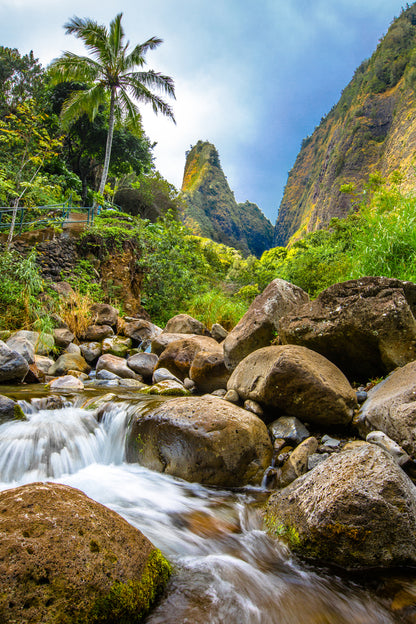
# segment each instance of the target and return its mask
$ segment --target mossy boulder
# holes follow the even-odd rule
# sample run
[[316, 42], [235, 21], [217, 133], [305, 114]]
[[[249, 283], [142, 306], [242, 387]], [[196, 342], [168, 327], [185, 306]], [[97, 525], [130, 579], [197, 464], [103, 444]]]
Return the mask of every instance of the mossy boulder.
[[59, 622], [63, 624], [100, 624], [115, 622], [137, 624], [142, 621], [165, 586], [170, 573], [169, 564], [147, 538], [114, 512], [94, 501], [78, 490], [63, 485], [47, 483], [36, 483], [1, 492], [0, 497], [0, 621], [9, 624], [16, 622], [20, 624], [50, 624]]
[[401, 469], [390, 454], [375, 445], [363, 443], [340, 453], [334, 454], [305, 475], [297, 479], [287, 487], [271, 495], [265, 513], [265, 527], [272, 536], [284, 539], [295, 552], [306, 558], [320, 560], [346, 568], [391, 567], [416, 564], [416, 488], [410, 479]]

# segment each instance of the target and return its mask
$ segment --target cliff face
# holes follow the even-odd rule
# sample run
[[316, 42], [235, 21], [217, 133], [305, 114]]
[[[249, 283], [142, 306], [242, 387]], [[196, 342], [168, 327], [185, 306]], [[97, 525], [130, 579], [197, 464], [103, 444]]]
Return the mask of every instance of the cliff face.
[[[386, 35], [380, 42], [371, 59], [364, 61], [356, 71], [352, 80], [343, 92], [339, 102], [321, 122], [312, 135], [303, 141], [301, 149], [293, 168], [289, 173], [288, 180], [280, 207], [275, 230], [275, 245], [285, 245], [309, 232], [326, 226], [332, 217], [345, 217], [353, 209], [352, 204], [358, 201], [370, 174], [378, 170], [388, 181], [396, 170], [402, 175], [402, 190], [409, 189], [415, 185], [413, 162], [416, 151], [416, 3], [406, 9], [392, 24]], [[352, 185], [353, 195], [340, 192], [341, 185]]]
[[229, 186], [221, 166], [217, 150], [214, 145], [206, 142], [199, 141], [187, 154], [182, 187], [182, 196], [185, 205], [183, 218], [186, 224], [192, 229], [195, 234], [208, 237], [217, 242], [237, 248], [247, 254], [261, 255], [263, 251], [270, 248], [273, 243], [273, 226], [256, 205], [249, 202], [237, 204], [234, 195]]

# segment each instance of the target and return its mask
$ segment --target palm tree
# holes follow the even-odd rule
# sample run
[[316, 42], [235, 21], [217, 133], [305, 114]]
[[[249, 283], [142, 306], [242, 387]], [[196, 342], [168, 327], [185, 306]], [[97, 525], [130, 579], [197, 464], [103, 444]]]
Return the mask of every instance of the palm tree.
[[54, 59], [49, 67], [52, 84], [63, 82], [83, 83], [87, 85], [85, 89], [73, 91], [62, 107], [61, 118], [65, 126], [85, 113], [93, 120], [100, 107], [109, 103], [108, 128], [105, 156], [101, 180], [98, 193], [103, 194], [108, 174], [114, 127], [116, 120], [126, 123], [133, 129], [140, 127], [140, 113], [135, 101], [151, 104], [155, 113], [160, 112], [175, 121], [171, 107], [160, 97], [151, 91], [152, 87], [175, 98], [173, 79], [151, 70], [141, 71], [146, 62], [144, 57], [147, 51], [154, 49], [162, 43], [162, 39], [154, 37], [128, 51], [129, 43], [125, 41], [125, 35], [121, 22], [123, 13], [119, 13], [110, 24], [109, 29], [88, 18], [83, 19], [75, 16], [64, 25], [67, 34], [73, 34], [83, 41], [91, 56], [82, 56], [66, 51], [59, 59]]

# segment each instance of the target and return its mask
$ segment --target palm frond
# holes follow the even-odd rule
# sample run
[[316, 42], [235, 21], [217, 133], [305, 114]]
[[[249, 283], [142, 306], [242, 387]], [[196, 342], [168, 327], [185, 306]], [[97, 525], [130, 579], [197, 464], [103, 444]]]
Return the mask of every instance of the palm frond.
[[141, 84], [135, 84], [129, 86], [131, 91], [133, 95], [137, 100], [142, 102], [151, 104], [153, 110], [156, 114], [161, 113], [166, 116], [172, 119], [173, 122], [176, 123], [173, 112], [172, 108], [160, 97], [151, 92], [145, 85]]
[[136, 85], [144, 85], [150, 88], [156, 88], [166, 93], [175, 99], [175, 90], [174, 83], [171, 77], [163, 75], [153, 70], [150, 70], [145, 72], [131, 72], [123, 76], [121, 82], [130, 86], [134, 89]]
[[48, 67], [48, 71], [53, 84], [55, 85], [61, 82], [84, 82], [89, 83], [95, 81], [99, 77], [102, 70], [101, 66], [95, 61], [89, 57], [80, 56], [67, 51], [60, 58], [54, 59]]
[[130, 69], [134, 67], [142, 67], [145, 63], [144, 57], [146, 53], [149, 49], [152, 50], [159, 46], [163, 41], [163, 39], [155, 37], [152, 37], [142, 44], [136, 45], [134, 49], [126, 56], [125, 61], [126, 68]]
[[140, 127], [140, 122], [141, 116], [138, 108], [125, 91], [123, 88], [119, 92], [117, 100], [117, 107], [120, 117], [120, 119], [127, 123], [128, 127], [132, 129], [136, 129]]
[[95, 84], [91, 88], [84, 90], [74, 91], [64, 103], [61, 112], [61, 118], [63, 125], [67, 127], [71, 122], [78, 118], [83, 114], [87, 114], [92, 121], [97, 114], [101, 105], [106, 104], [108, 98], [104, 86], [100, 84]]

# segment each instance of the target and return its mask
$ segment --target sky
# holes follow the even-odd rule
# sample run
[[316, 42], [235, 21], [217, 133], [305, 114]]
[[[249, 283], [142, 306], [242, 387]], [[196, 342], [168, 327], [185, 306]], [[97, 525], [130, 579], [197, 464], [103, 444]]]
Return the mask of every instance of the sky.
[[106, 25], [121, 11], [126, 36], [133, 46], [155, 36], [163, 38], [163, 44], [146, 55], [147, 67], [171, 76], [175, 81], [176, 101], [171, 101], [177, 125], [145, 106], [141, 109], [145, 132], [156, 145], [154, 152], [156, 166], [165, 178], [179, 189], [182, 183], [186, 151], [200, 140], [212, 142], [218, 150], [222, 167], [238, 202], [255, 202], [271, 221], [275, 222], [289, 171], [294, 164], [302, 139], [309, 135], [337, 101], [359, 64], [371, 55], [394, 18], [398, 16], [404, 3], [399, 0], [247, 0], [64, 0], [0, 0], [0, 45], [16, 48], [23, 54], [31, 50], [44, 66], [67, 49], [82, 55], [85, 50], [75, 37], [65, 34], [64, 23], [73, 16], [88, 17]]

